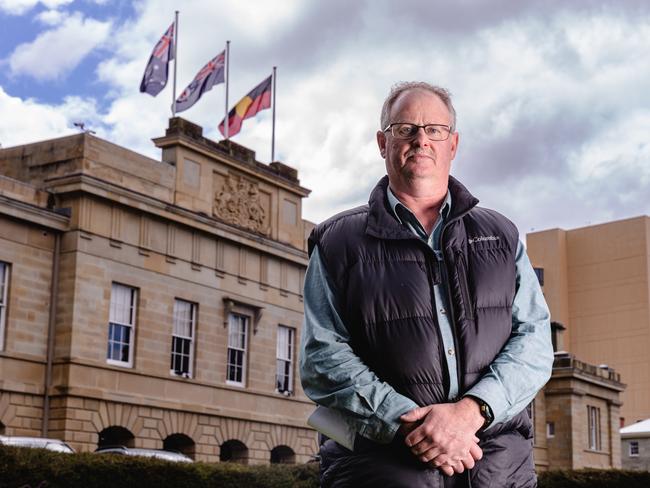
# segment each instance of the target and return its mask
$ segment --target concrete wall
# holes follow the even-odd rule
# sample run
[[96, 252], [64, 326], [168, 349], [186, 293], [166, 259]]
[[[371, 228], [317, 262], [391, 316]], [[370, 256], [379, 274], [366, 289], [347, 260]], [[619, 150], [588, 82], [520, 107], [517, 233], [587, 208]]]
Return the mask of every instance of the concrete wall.
[[529, 256], [534, 266], [544, 268], [545, 276], [544, 293], [547, 298], [553, 319], [562, 323], [567, 329], [564, 333], [564, 348], [583, 360], [596, 365], [605, 364], [617, 370], [627, 387], [622, 396], [622, 414], [627, 425], [650, 416], [650, 357], [647, 352], [650, 347], [650, 318], [649, 253], [650, 217], [638, 217], [630, 219], [566, 231], [557, 229], [529, 234], [527, 238]]
[[[626, 469], [646, 471], [650, 471], [650, 438], [646, 437], [640, 437], [636, 438], [632, 437], [628, 437], [621, 440], [622, 469]], [[638, 456], [630, 456], [630, 443], [634, 441], [638, 443]]]

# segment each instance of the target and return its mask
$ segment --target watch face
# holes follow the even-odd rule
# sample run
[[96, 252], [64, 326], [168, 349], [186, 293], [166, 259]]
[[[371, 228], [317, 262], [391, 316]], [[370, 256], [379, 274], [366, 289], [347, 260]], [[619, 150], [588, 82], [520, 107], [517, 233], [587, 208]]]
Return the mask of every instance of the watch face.
[[491, 421], [493, 420], [493, 416], [491, 412], [491, 410], [489, 406], [483, 402], [480, 405], [480, 410], [481, 414], [487, 421]]

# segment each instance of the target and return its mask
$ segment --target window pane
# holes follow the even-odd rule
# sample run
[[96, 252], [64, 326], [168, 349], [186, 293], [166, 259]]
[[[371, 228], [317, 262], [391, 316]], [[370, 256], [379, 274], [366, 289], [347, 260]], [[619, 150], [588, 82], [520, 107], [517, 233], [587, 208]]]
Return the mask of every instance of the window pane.
[[174, 303], [174, 313], [173, 334], [190, 338], [192, 337], [193, 329], [194, 304], [186, 301], [177, 299]]
[[247, 339], [247, 333], [249, 318], [243, 315], [233, 313], [229, 315], [228, 326], [228, 345], [227, 380], [243, 384], [245, 376]]
[[283, 326], [278, 326], [276, 354], [277, 359], [276, 364], [276, 387], [279, 392], [291, 392], [293, 381], [293, 366], [292, 359], [293, 355], [294, 329]]
[[276, 354], [278, 358], [285, 358], [286, 356], [288, 329], [285, 327], [279, 326], [278, 329], [277, 343]]
[[131, 332], [131, 327], [118, 324], [109, 323], [109, 330], [108, 353], [108, 359], [125, 362], [129, 361], [130, 342]]
[[121, 348], [119, 343], [113, 343], [112, 346], [111, 359], [118, 361], [120, 360], [120, 350]]
[[229, 347], [245, 350], [247, 326], [247, 317], [235, 314], [231, 314], [229, 321]]
[[196, 304], [177, 298], [174, 302], [173, 317], [172, 352], [172, 371], [177, 374], [191, 374], [190, 366], [192, 361], [194, 325], [196, 314]]
[[112, 288], [110, 314], [109, 321], [123, 324], [132, 325], [133, 309], [134, 289], [126, 286], [115, 283], [113, 283]]
[[7, 267], [6, 263], [4, 263], [0, 262], [0, 304], [4, 304], [5, 296], [5, 292], [7, 273]]
[[228, 380], [238, 382], [242, 382], [243, 372], [243, 364], [244, 352], [234, 349], [228, 349]]

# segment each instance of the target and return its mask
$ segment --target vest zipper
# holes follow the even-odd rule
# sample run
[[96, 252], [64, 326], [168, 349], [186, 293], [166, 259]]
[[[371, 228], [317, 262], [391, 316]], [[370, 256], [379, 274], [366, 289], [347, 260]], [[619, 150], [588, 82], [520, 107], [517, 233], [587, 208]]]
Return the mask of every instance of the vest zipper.
[[[444, 346], [444, 342], [437, 314], [437, 306], [442, 306], [445, 304], [437, 304], [434, 290], [435, 280], [437, 273], [432, 268], [432, 262], [431, 258], [426, 259], [428, 253], [435, 261], [436, 267], [439, 267], [438, 263], [438, 259], [434, 251], [425, 242], [424, 244], [428, 251], [425, 252], [426, 268], [428, 277], [432, 310], [432, 317], [438, 338], [439, 354], [442, 361], [442, 367], [447, 370], [446, 354]], [[450, 384], [449, 371], [448, 373], [448, 383], [447, 390], [445, 393], [448, 398]], [[454, 344], [456, 341], [454, 337]]]
[[[463, 380], [461, 364], [461, 352], [459, 349], [459, 341], [457, 335], [456, 311], [454, 305], [451, 292], [451, 286], [448, 280], [446, 288], [446, 292], [451, 320], [451, 327], [454, 345], [458, 384], [459, 396], [451, 401], [455, 401], [460, 397], [463, 386]], [[439, 245], [442, 255], [442, 261], [445, 269], [447, 279], [451, 276], [448, 263], [445, 254], [445, 249], [443, 245], [445, 232], [451, 223], [461, 218], [471, 210], [471, 208], [444, 223], [440, 235], [440, 240]]]

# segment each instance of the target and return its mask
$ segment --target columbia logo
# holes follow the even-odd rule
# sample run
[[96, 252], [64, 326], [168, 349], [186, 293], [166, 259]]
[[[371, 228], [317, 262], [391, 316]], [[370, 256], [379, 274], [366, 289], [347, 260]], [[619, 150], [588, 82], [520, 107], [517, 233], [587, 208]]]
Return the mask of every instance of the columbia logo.
[[486, 241], [496, 241], [500, 239], [500, 237], [498, 236], [480, 236], [478, 237], [474, 237], [469, 239], [467, 243], [472, 244], [479, 242]]

